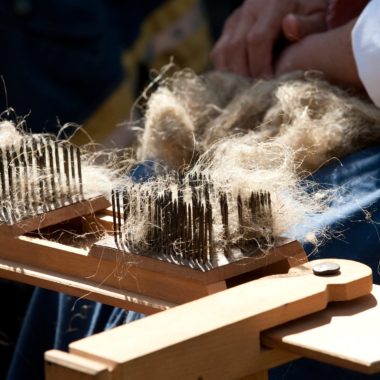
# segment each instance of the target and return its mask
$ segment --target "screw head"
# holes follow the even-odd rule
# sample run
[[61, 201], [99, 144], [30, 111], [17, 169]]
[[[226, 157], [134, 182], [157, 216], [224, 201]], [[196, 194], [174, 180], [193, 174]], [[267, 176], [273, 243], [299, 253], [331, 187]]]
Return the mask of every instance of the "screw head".
[[313, 267], [313, 273], [318, 276], [328, 276], [335, 275], [340, 273], [340, 265], [336, 263], [332, 262], [323, 262], [325, 263], [318, 264], [314, 266]]

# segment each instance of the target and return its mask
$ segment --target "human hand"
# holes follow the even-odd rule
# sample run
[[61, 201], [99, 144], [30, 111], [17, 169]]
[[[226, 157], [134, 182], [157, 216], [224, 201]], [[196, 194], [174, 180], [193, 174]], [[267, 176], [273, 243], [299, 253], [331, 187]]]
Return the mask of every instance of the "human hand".
[[271, 76], [273, 72], [273, 59], [272, 55], [274, 43], [283, 35], [290, 41], [297, 41], [311, 33], [316, 33], [326, 30], [325, 17], [329, 0], [266, 0], [264, 6], [262, 0], [246, 0], [242, 6], [236, 9], [234, 13], [227, 19], [221, 36], [210, 55], [211, 60], [217, 70], [233, 72], [245, 76], [255, 77]]
[[275, 74], [280, 75], [289, 72], [299, 70], [315, 70], [323, 72], [328, 80], [336, 84], [347, 85], [359, 88], [363, 88], [359, 77], [353, 53], [351, 38], [351, 33], [357, 19], [355, 19], [338, 28], [332, 29], [326, 32], [310, 35], [295, 43], [287, 47], [283, 52], [276, 63], [275, 68]]

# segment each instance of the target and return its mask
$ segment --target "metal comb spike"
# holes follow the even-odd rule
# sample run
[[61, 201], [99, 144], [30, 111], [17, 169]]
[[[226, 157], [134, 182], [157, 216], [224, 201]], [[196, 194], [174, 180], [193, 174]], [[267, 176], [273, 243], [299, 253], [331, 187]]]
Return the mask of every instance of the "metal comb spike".
[[79, 190], [77, 187], [77, 175], [75, 169], [75, 160], [74, 147], [73, 145], [69, 145], [70, 161], [71, 184], [72, 187], [71, 192], [72, 196], [76, 196], [79, 192]]
[[221, 213], [221, 217], [223, 228], [223, 239], [225, 243], [224, 246], [224, 253], [227, 258], [229, 255], [229, 250], [228, 246], [229, 238], [229, 231], [228, 210], [228, 206], [227, 197], [226, 193], [221, 193], [219, 196], [220, 209]]
[[30, 176], [29, 172], [26, 145], [25, 146], [25, 141], [23, 141], [19, 152], [21, 171], [20, 175], [21, 187], [21, 192], [25, 209], [25, 215], [27, 215], [34, 211], [33, 210], [31, 206], [29, 186], [29, 176]]
[[112, 188], [111, 195], [111, 202], [113, 213], [112, 212], [113, 218], [113, 229], [114, 239], [116, 246], [120, 249], [119, 247], [118, 232], [119, 227], [117, 211], [116, 206], [116, 194], [117, 190], [113, 189]]
[[76, 157], [77, 163], [78, 177], [79, 191], [79, 195], [78, 195], [81, 200], [84, 199], [83, 186], [82, 168], [81, 165], [81, 153], [79, 148], [77, 146], [76, 149]]
[[39, 165], [40, 177], [43, 185], [40, 187], [43, 188], [41, 200], [41, 204], [42, 202], [44, 211], [48, 211], [52, 209], [51, 200], [52, 199], [51, 195], [52, 191], [51, 184], [51, 176], [50, 169], [49, 154], [46, 140], [42, 135], [39, 140], [40, 152], [40, 158]]
[[7, 168], [8, 168], [7, 172], [8, 178], [9, 200], [9, 209], [8, 207], [9, 213], [8, 214], [11, 224], [15, 219], [16, 217], [14, 208], [15, 202], [15, 192], [13, 191], [14, 187], [14, 164], [12, 160], [12, 154], [11, 149], [7, 149], [6, 152]]
[[[137, 204], [136, 212], [144, 219], [148, 221], [146, 234], [149, 245], [149, 254], [167, 257], [169, 261], [174, 257], [197, 263], [202, 266], [214, 262], [221, 253], [229, 259], [233, 259], [232, 252], [239, 248], [244, 253], [253, 251], [255, 246], [268, 243], [268, 234], [271, 230], [271, 203], [269, 191], [251, 192], [247, 198], [240, 194], [234, 199], [225, 192], [220, 192], [216, 197], [210, 177], [199, 173], [193, 173], [182, 177], [180, 173], [176, 178], [176, 189], [173, 193], [172, 183], [168, 180], [166, 189], [159, 194], [150, 194], [144, 189], [144, 193], [137, 191], [128, 193], [128, 197], [135, 196], [144, 198], [144, 200], [126, 198], [123, 192], [122, 201], [122, 207], [125, 217], [129, 203]], [[220, 216], [222, 228], [222, 240], [216, 243], [214, 239], [214, 230], [213, 207], [217, 207], [219, 202]], [[120, 228], [120, 212], [118, 204], [118, 197], [113, 196], [114, 220], [114, 228]], [[236, 213], [238, 224], [230, 224], [230, 212]], [[122, 237], [117, 233], [117, 240], [124, 239], [128, 240], [128, 233]], [[135, 246], [136, 252], [140, 246]]]
[[46, 138], [45, 141], [45, 146], [47, 151], [48, 165], [48, 174], [50, 178], [50, 188], [52, 200], [52, 205], [58, 198], [58, 194], [56, 185], [55, 181], [56, 173], [56, 166], [54, 163], [54, 154], [52, 145], [52, 141], [50, 138]]
[[36, 188], [36, 205], [37, 211], [39, 205], [43, 206], [43, 201], [45, 197], [44, 194], [44, 183], [42, 175], [42, 171], [44, 167], [42, 153], [40, 145], [40, 140], [38, 139], [33, 139], [32, 145], [34, 158], [35, 158], [35, 173], [33, 173], [37, 176], [38, 180], [38, 188]]
[[54, 210], [59, 207], [73, 203], [73, 195], [77, 193], [77, 200], [84, 200], [83, 194], [80, 149], [66, 142], [61, 144], [51, 136], [29, 135], [21, 138], [17, 145], [3, 148], [0, 153], [1, 162], [0, 167], [1, 211], [0, 220], [8, 224], [13, 224], [19, 220]]
[[63, 159], [64, 173], [66, 187], [68, 196], [71, 197], [72, 195], [71, 187], [70, 170], [70, 163], [69, 165], [70, 160], [69, 149], [67, 145], [68, 144], [62, 144]]
[[6, 183], [7, 167], [7, 159], [6, 154], [4, 154], [3, 150], [0, 149], [0, 156], [1, 160], [0, 167], [1, 187], [2, 191], [2, 210], [3, 220], [8, 223], [10, 223], [10, 214], [8, 206], [8, 202], [9, 194], [8, 189], [9, 189]]
[[206, 183], [205, 190], [204, 190], [206, 205], [206, 213], [205, 217], [207, 233], [208, 234], [208, 238], [206, 242], [206, 246], [208, 249], [207, 255], [209, 260], [212, 261], [214, 258], [214, 251], [213, 230], [213, 224], [212, 207], [210, 199], [209, 182], [209, 177]]

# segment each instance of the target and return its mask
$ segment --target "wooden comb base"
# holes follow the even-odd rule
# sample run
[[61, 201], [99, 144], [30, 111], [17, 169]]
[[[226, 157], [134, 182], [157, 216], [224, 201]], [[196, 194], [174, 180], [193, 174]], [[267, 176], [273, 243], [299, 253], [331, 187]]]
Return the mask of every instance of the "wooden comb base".
[[[316, 340], [303, 339], [302, 343], [308, 346], [302, 350], [302, 344], [297, 344], [297, 349], [292, 352], [280, 349], [269, 349], [261, 347], [261, 336], [270, 328], [325, 309], [331, 301], [350, 301], [368, 295], [372, 288], [372, 274], [370, 268], [362, 264], [346, 260], [331, 259], [340, 265], [341, 270], [339, 274], [323, 277], [313, 275], [312, 266], [327, 260], [319, 260], [293, 268], [285, 275], [269, 276], [175, 308], [75, 342], [69, 345], [69, 355], [52, 350], [46, 353], [45, 358], [48, 364], [46, 368], [47, 379], [105, 379], [109, 380], [124, 379], [190, 379], [213, 379], [218, 380], [241, 379], [295, 359], [314, 348]], [[365, 350], [365, 345], [350, 351], [354, 354], [343, 363], [344, 346], [337, 344], [330, 352], [330, 359], [335, 356], [344, 365], [364, 356], [359, 351]], [[360, 322], [366, 320], [376, 331], [378, 310], [371, 314], [376, 318], [363, 319], [359, 318], [349, 327], [369, 332]], [[368, 350], [366, 355], [371, 357], [367, 364], [375, 371], [380, 369], [376, 362], [380, 356]], [[350, 330], [342, 329], [347, 344], [356, 345], [359, 334], [350, 340]], [[363, 343], [372, 340], [369, 333], [361, 336]], [[339, 340], [339, 335], [331, 328], [328, 332]], [[354, 310], [348, 307], [346, 312], [355, 314]], [[289, 343], [282, 348], [288, 349]], [[369, 307], [360, 303], [365, 309]], [[368, 306], [373, 307], [375, 302]]]
[[140, 254], [135, 254], [121, 251], [117, 249], [111, 237], [95, 243], [89, 251], [89, 255], [105, 262], [109, 261], [114, 263], [118, 260], [125, 268], [125, 277], [131, 277], [135, 280], [127, 286], [129, 290], [155, 296], [177, 304], [181, 304], [225, 289], [256, 278], [275, 273], [286, 273], [290, 267], [307, 262], [307, 258], [303, 249], [298, 241], [286, 241], [264, 254], [260, 252], [255, 255], [212, 268], [202, 269], [177, 264]]
[[17, 236], [30, 232], [42, 229], [48, 226], [54, 225], [82, 216], [88, 215], [107, 208], [109, 205], [109, 201], [103, 196], [95, 196], [95, 197], [78, 201], [68, 200], [66, 205], [61, 206], [57, 205], [52, 205], [52, 209], [48, 211], [30, 217], [24, 218], [14, 223], [0, 223], [0, 235]]
[[188, 268], [160, 262], [154, 259], [137, 255], [131, 257], [124, 257], [122, 252], [101, 249], [97, 246], [90, 249], [52, 241], [36, 236], [19, 236], [14, 238], [3, 235], [0, 250], [0, 276], [9, 279], [67, 293], [75, 296], [84, 297], [112, 305], [149, 314], [215, 293], [247, 280], [274, 273], [285, 273], [291, 267], [308, 261], [299, 242], [288, 242], [273, 249], [264, 256], [257, 258], [250, 258], [204, 273]]

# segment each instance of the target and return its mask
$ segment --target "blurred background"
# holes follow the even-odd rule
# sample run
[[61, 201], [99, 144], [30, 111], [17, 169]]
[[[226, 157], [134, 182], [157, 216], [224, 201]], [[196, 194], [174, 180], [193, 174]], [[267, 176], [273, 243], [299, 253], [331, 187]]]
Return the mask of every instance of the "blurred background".
[[[152, 77], [152, 70], [158, 70], [172, 59], [179, 68], [189, 67], [199, 73], [209, 68], [208, 54], [213, 43], [220, 33], [225, 17], [242, 1], [224, 0], [216, 2], [209, 0], [183, 0], [179, 1], [151, 0], [1, 0], [0, 5], [0, 45], [3, 53], [0, 62], [0, 73], [3, 83], [0, 93], [0, 110], [15, 109], [7, 115], [19, 121], [25, 116], [27, 126], [31, 131], [56, 133], [61, 125], [69, 122], [81, 124], [93, 140], [100, 143], [111, 141], [117, 125], [129, 119], [132, 104]], [[76, 133], [75, 140], [79, 145], [90, 141], [84, 133]], [[120, 141], [120, 135], [129, 131], [117, 131], [115, 140]]]
[[[191, 68], [199, 74], [210, 68], [208, 56], [213, 43], [219, 36], [225, 19], [241, 1], [231, 0], [184, 0], [178, 1], [144, 0], [0, 0], [0, 47], [2, 52], [0, 60], [0, 110], [2, 117], [13, 120], [23, 128], [34, 133], [48, 132], [56, 134], [62, 125], [69, 122], [82, 125], [87, 133], [77, 132], [73, 141], [80, 145], [90, 142], [124, 145], [132, 144], [135, 136], [127, 125], [119, 126], [131, 118], [131, 109], [137, 97], [159, 69], [172, 59], [179, 68]], [[20, 327], [33, 287], [0, 280], [3, 310], [0, 314], [0, 379], [4, 378], [14, 349]], [[75, 128], [67, 129], [67, 136], [74, 132]]]

